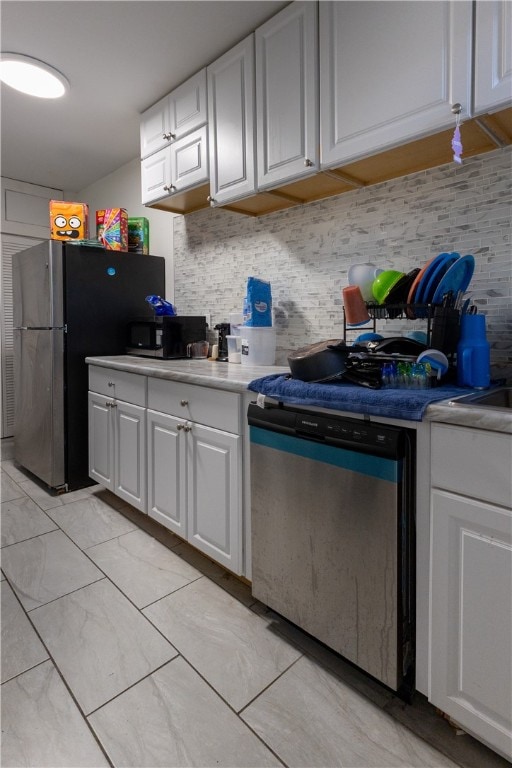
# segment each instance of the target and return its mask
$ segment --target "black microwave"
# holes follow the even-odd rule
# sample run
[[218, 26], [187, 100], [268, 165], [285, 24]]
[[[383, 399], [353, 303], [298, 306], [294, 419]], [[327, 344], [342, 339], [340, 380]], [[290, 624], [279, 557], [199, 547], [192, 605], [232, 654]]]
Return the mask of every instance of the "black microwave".
[[207, 325], [205, 316], [158, 316], [154, 318], [145, 318], [135, 319], [129, 322], [127, 328], [127, 336], [126, 353], [132, 355], [165, 359], [187, 358], [187, 345], [196, 341], [202, 341], [207, 339]]

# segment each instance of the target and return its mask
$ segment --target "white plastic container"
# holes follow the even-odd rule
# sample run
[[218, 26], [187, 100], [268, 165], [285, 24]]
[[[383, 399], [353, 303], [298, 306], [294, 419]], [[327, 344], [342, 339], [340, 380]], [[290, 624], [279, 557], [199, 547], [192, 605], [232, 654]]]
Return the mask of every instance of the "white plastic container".
[[234, 313], [229, 313], [230, 332], [232, 336], [233, 335], [240, 336], [241, 327], [243, 322], [243, 317], [242, 313], [238, 313], [232, 312]]
[[236, 335], [227, 335], [226, 338], [227, 343], [228, 361], [230, 363], [241, 363], [241, 337]]
[[275, 327], [253, 327], [243, 326], [240, 329], [241, 341], [241, 361], [242, 365], [274, 365], [275, 361], [276, 345], [276, 331]]

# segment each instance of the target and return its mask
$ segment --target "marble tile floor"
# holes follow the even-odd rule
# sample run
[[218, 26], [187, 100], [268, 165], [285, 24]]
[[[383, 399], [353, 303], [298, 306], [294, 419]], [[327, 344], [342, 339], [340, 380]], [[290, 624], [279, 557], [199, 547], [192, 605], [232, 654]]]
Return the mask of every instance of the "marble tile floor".
[[43, 767], [114, 766], [154, 767], [271, 766], [338, 768], [502, 767], [511, 765], [468, 735], [457, 735], [419, 693], [409, 706], [251, 597], [250, 587], [223, 570], [168, 531], [97, 485], [68, 494], [54, 494], [13, 462], [11, 440], [2, 440], [1, 487], [1, 705], [2, 725], [1, 766]]

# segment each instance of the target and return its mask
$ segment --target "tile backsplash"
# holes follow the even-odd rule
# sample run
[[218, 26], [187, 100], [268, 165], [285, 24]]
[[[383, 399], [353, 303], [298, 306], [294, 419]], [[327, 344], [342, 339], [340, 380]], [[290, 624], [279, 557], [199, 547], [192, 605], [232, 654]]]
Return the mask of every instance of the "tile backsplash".
[[[229, 312], [241, 310], [249, 274], [271, 281], [275, 324], [277, 331], [277, 363], [286, 364], [287, 351], [318, 341], [343, 338], [342, 288], [348, 284], [347, 269], [353, 264], [369, 262], [385, 269], [392, 268], [407, 272], [445, 250], [474, 254], [477, 266], [468, 291], [479, 312], [485, 312], [493, 373], [497, 377], [512, 377], [512, 251], [511, 247], [512, 149], [508, 147], [465, 160], [461, 167], [450, 164], [256, 219], [220, 209], [210, 209], [174, 218], [175, 303], [180, 314], [210, 313], [212, 326], [228, 319]], [[378, 320], [378, 331], [390, 336], [403, 330], [424, 329], [426, 321]], [[355, 331], [350, 331], [346, 340], [356, 337]]]

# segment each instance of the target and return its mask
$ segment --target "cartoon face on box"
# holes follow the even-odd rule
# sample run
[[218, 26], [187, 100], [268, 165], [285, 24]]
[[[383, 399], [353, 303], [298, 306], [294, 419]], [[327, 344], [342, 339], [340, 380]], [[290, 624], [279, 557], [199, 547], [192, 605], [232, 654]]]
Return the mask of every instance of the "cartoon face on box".
[[77, 203], [61, 201], [50, 201], [50, 238], [57, 240], [65, 240], [86, 239], [88, 236], [88, 223], [87, 206], [82, 203]]

